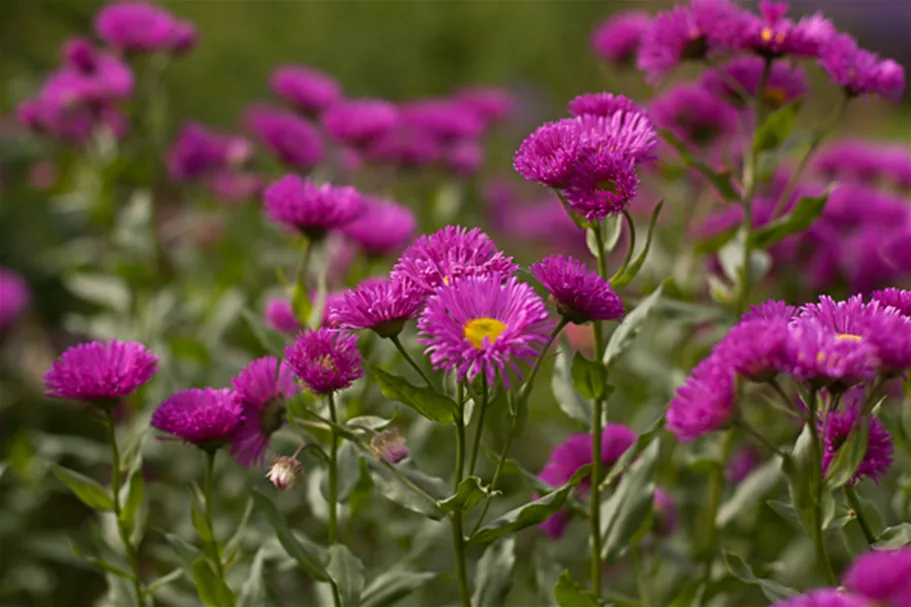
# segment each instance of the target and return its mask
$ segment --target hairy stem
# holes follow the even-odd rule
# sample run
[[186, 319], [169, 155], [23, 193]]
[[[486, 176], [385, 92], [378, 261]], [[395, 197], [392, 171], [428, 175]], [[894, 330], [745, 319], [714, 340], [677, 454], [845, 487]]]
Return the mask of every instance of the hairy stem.
[[214, 464], [217, 451], [209, 449], [206, 453], [206, 467], [204, 483], [204, 506], [206, 523], [212, 535], [212, 546], [217, 576], [224, 581], [224, 572], [222, 562], [220, 546], [216, 537], [213, 521], [213, 505], [211, 496], [214, 476]]
[[818, 564], [823, 570], [829, 584], [835, 586], [837, 581], [824, 544], [822, 500], [824, 486], [822, 468], [822, 449], [818, 426], [818, 400], [816, 390], [811, 390], [807, 404], [810, 413], [808, 424], [810, 430], [812, 445], [810, 479], [813, 498], [813, 508], [812, 517], [813, 523], [812, 536]]
[[846, 495], [852, 508], [856, 514], [857, 520], [868, 544], [872, 546], [876, 542], [876, 538], [863, 512], [860, 501], [854, 488], [847, 484], [844, 489]]
[[[601, 500], [600, 485], [603, 471], [602, 452], [602, 423], [605, 405], [603, 398], [599, 397], [594, 400], [591, 422], [592, 467], [590, 481], [589, 509], [591, 544], [591, 557], [590, 570], [592, 591], [598, 599], [602, 596], [601, 529], [600, 504]], [[593, 323], [594, 349], [594, 359], [600, 362], [605, 349], [603, 329], [602, 323], [596, 320]], [[598, 246], [597, 255], [599, 274], [603, 279], [607, 280], [606, 259], [601, 232], [600, 228], [595, 230], [596, 239]], [[632, 235], [632, 223], [630, 229]]]

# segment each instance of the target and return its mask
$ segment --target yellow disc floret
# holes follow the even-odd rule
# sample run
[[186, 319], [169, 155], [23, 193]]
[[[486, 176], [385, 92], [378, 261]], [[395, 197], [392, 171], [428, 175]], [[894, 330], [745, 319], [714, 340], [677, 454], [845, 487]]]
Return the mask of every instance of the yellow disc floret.
[[499, 320], [491, 318], [483, 317], [468, 321], [464, 327], [464, 337], [477, 349], [481, 350], [486, 337], [490, 344], [494, 343], [507, 327], [507, 325]]

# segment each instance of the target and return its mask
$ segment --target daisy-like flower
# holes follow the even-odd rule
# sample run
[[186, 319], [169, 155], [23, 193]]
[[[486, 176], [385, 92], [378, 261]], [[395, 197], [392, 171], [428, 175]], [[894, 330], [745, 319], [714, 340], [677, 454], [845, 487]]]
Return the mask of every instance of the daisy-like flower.
[[243, 419], [236, 428], [231, 440], [231, 452], [240, 464], [248, 467], [253, 464], [261, 465], [271, 435], [284, 424], [285, 401], [300, 390], [290, 367], [285, 361], [280, 362], [272, 355], [251, 361], [245, 366], [238, 376], [231, 380], [238, 400], [242, 408]]
[[363, 201], [359, 193], [352, 187], [327, 184], [318, 184], [309, 179], [302, 179], [298, 176], [289, 174], [276, 181], [265, 190], [263, 200], [267, 216], [273, 221], [296, 229], [312, 239], [322, 239], [328, 230], [340, 228], [353, 220], [363, 207]]
[[178, 21], [168, 12], [157, 6], [143, 2], [123, 1], [106, 5], [96, 14], [94, 24], [96, 34], [108, 45], [119, 50], [130, 52], [147, 52], [173, 48]]
[[551, 300], [559, 313], [572, 323], [581, 324], [593, 320], [617, 320], [624, 315], [624, 307], [621, 299], [614, 291], [607, 280], [585, 267], [581, 262], [570, 257], [554, 255], [533, 264], [529, 268], [531, 272], [545, 287], [551, 295]]
[[719, 357], [727, 361], [736, 373], [751, 381], [760, 382], [770, 381], [780, 372], [787, 369], [790, 359], [791, 336], [787, 322], [783, 319], [755, 319], [741, 322], [733, 327], [716, 348]]
[[[750, 97], [755, 97], [758, 91], [765, 62], [761, 57], [749, 56], [734, 59], [719, 67], [722, 74], [715, 70], [706, 70], [701, 80], [702, 86], [716, 95], [724, 97], [738, 107], [746, 104], [750, 100], [743, 97], [744, 92]], [[772, 109], [776, 109], [806, 94], [808, 89], [807, 76], [801, 67], [782, 62], [774, 62], [772, 66], [769, 76], [761, 97], [763, 104]], [[729, 80], [739, 84], [739, 90], [729, 85]]]
[[672, 132], [677, 138], [701, 148], [706, 148], [731, 136], [737, 128], [737, 111], [700, 85], [683, 83], [670, 87], [653, 100], [649, 108], [650, 114], [656, 125]]
[[833, 82], [843, 88], [849, 95], [856, 96], [872, 93], [888, 99], [898, 100], [905, 88], [905, 76], [903, 67], [891, 59], [882, 59], [876, 54], [858, 47], [856, 40], [848, 34], [840, 34], [835, 36], [821, 48], [819, 63], [831, 77]]
[[851, 591], [880, 605], [892, 607], [905, 607], [911, 603], [911, 548], [906, 547], [894, 550], [872, 550], [861, 555], [855, 560], [844, 576], [843, 583]]
[[731, 46], [738, 49], [751, 50], [764, 58], [772, 59], [788, 55], [811, 57], [818, 57], [821, 48], [837, 33], [834, 26], [819, 13], [804, 17], [796, 22], [784, 17], [789, 7], [788, 2], [774, 2], [770, 0], [764, 0], [759, 4], [760, 16], [748, 11], [742, 11], [731, 34]]
[[243, 417], [242, 407], [233, 390], [208, 388], [200, 389], [194, 388], [176, 393], [160, 404], [153, 414], [150, 423], [152, 427], [210, 452], [228, 444]]
[[591, 47], [596, 54], [605, 61], [620, 66], [628, 66], [635, 65], [637, 54], [644, 36], [651, 25], [652, 19], [647, 13], [640, 11], [621, 11], [601, 23], [594, 32], [591, 39]]
[[275, 108], [264, 104], [256, 104], [245, 112], [244, 121], [247, 128], [256, 135], [263, 145], [283, 163], [289, 167], [302, 172], [308, 172], [323, 160], [325, 153], [324, 147], [317, 132], [311, 124], [292, 112]]
[[[541, 481], [555, 488], [566, 484], [578, 470], [593, 462], [592, 441], [590, 434], [581, 433], [571, 435], [555, 447], [538, 476]], [[607, 423], [602, 432], [601, 456], [605, 469], [614, 464], [636, 440], [636, 434], [624, 425]], [[559, 538], [563, 533], [570, 518], [570, 513], [562, 510], [540, 525], [541, 531], [552, 538]], [[584, 478], [575, 491], [585, 495], [590, 489], [590, 478]]]
[[[638, 163], [655, 159], [653, 152], [658, 142], [657, 134], [651, 120], [645, 112], [635, 109], [614, 111], [606, 116], [584, 114], [577, 118], [583, 145], [580, 157], [589, 158], [605, 153], [616, 155], [630, 159]], [[593, 103], [588, 105], [588, 109], [596, 109]], [[578, 110], [584, 109], [585, 104], [579, 104]], [[602, 106], [599, 111], [607, 111], [607, 108]]]
[[885, 306], [890, 306], [896, 308], [903, 316], [911, 316], [911, 291], [894, 288], [887, 288], [889, 289], [879, 290], [874, 292], [872, 298]]
[[513, 262], [512, 258], [499, 251], [492, 239], [478, 228], [469, 229], [459, 226], [448, 226], [433, 234], [420, 236], [412, 245], [405, 250], [392, 270], [391, 279], [398, 281], [411, 281], [426, 295], [431, 295], [442, 285], [449, 284], [458, 277], [495, 274], [506, 276], [516, 271], [519, 266]]
[[460, 89], [455, 94], [455, 100], [477, 116], [487, 125], [504, 120], [510, 116], [514, 110], [515, 102], [512, 95], [506, 90], [500, 88], [484, 86], [472, 86]]
[[19, 317], [28, 305], [31, 297], [27, 283], [19, 274], [6, 268], [0, 267], [0, 330], [7, 328]]
[[582, 141], [578, 123], [572, 120], [563, 120], [544, 124], [527, 137], [519, 147], [514, 160], [514, 169], [527, 180], [537, 182], [550, 187], [563, 187], [570, 176], [578, 160]]
[[609, 117], [618, 112], [645, 114], [645, 110], [634, 101], [622, 95], [616, 95], [606, 92], [599, 93], [587, 93], [576, 97], [569, 102], [568, 107], [569, 114], [576, 117], [587, 115]]
[[400, 108], [399, 118], [402, 123], [430, 134], [434, 137], [445, 142], [461, 139], [478, 137], [484, 129], [484, 123], [478, 115], [466, 105], [451, 99], [422, 99], [403, 104]]
[[357, 147], [362, 147], [367, 145], [391, 131], [398, 124], [399, 115], [397, 107], [390, 102], [377, 99], [351, 99], [338, 101], [327, 108], [321, 116], [322, 123], [331, 136], [343, 143]]
[[291, 302], [285, 298], [271, 298], [266, 303], [264, 314], [265, 323], [274, 330], [283, 333], [295, 333], [300, 330], [301, 326], [293, 310]]
[[285, 350], [285, 356], [296, 374], [311, 392], [317, 395], [323, 395], [346, 388], [363, 375], [362, 365], [363, 361], [357, 349], [357, 336], [342, 330], [325, 328], [314, 330], [306, 330], [299, 334], [295, 342]]
[[400, 252], [413, 237], [417, 224], [414, 214], [410, 209], [393, 201], [370, 197], [364, 197], [365, 205], [356, 218], [341, 229], [342, 233], [359, 247], [368, 256], [379, 257]]
[[339, 83], [332, 77], [322, 72], [308, 67], [295, 65], [284, 65], [276, 68], [271, 74], [269, 82], [271, 90], [299, 111], [309, 114], [317, 114], [341, 98], [342, 92]]
[[150, 380], [157, 371], [158, 358], [149, 352], [142, 343], [113, 341], [97, 341], [80, 344], [67, 349], [53, 364], [43, 377], [47, 395], [58, 398], [88, 401], [100, 406], [112, 406], [116, 401], [133, 393]]
[[842, 391], [856, 384], [875, 376], [878, 366], [875, 349], [860, 336], [852, 333], [839, 333], [822, 325], [816, 320], [803, 318], [794, 322], [791, 327], [792, 346], [790, 350], [791, 358], [788, 365], [792, 375], [800, 381], [807, 382], [816, 388], [826, 387], [831, 391]]
[[521, 283], [513, 276], [504, 280], [500, 273], [481, 276], [469, 276], [456, 279], [438, 289], [435, 295], [430, 298], [417, 323], [422, 335], [418, 340], [427, 346], [425, 351], [435, 369], [456, 373], [460, 381], [472, 381], [480, 374], [488, 383], [493, 386], [499, 374], [507, 390], [510, 383], [508, 368], [521, 380], [520, 362], [530, 362], [538, 356], [551, 328], [546, 307], [543, 301], [527, 284]]
[[[853, 485], [868, 477], [876, 482], [886, 474], [892, 462], [893, 445], [891, 435], [879, 419], [870, 415], [866, 421], [868, 428], [868, 438], [866, 451], [862, 459], [849, 483]], [[858, 418], [860, 403], [855, 402], [843, 411], [833, 411], [828, 414], [825, 424], [821, 419], [818, 424], [823, 438], [824, 449], [822, 467], [824, 475], [841, 447], [848, 438], [855, 426], [859, 426], [861, 422]]]
[[408, 320], [415, 317], [425, 299], [424, 294], [410, 281], [383, 280], [367, 282], [343, 293], [333, 302], [329, 312], [329, 320], [332, 326], [354, 330], [371, 329], [381, 337], [390, 338], [398, 335]]
[[668, 428], [680, 441], [691, 441], [725, 426], [731, 421], [734, 411], [735, 390], [734, 371], [724, 359], [711, 355], [693, 369], [690, 376], [678, 390], [670, 403], [666, 417]]
[[622, 154], [605, 149], [598, 153], [594, 153], [585, 157], [577, 164], [564, 192], [568, 210], [578, 214], [592, 225], [607, 217], [621, 213], [636, 195], [639, 181], [633, 161]]
[[773, 607], [870, 607], [869, 603], [865, 600], [855, 595], [844, 593], [834, 589], [822, 589], [774, 603]]

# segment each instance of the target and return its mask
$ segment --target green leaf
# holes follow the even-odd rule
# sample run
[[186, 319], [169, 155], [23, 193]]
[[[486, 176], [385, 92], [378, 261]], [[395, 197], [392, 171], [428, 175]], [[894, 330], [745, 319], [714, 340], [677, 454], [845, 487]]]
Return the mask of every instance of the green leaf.
[[798, 99], [780, 108], [769, 115], [757, 129], [753, 144], [754, 152], [762, 152], [778, 148], [788, 137], [796, 124], [797, 116], [802, 106], [802, 100]]
[[180, 578], [185, 573], [181, 568], [177, 568], [149, 583], [146, 589], [146, 594], [150, 596], [153, 595], [166, 586]]
[[51, 470], [58, 479], [68, 486], [75, 496], [87, 506], [96, 510], [105, 511], [113, 511], [114, 507], [113, 500], [108, 490], [95, 480], [78, 472], [65, 468], [55, 463], [50, 463]]
[[602, 399], [607, 397], [612, 388], [607, 383], [607, 370], [604, 364], [590, 360], [577, 351], [572, 360], [571, 373], [575, 389], [586, 399]]
[[277, 538], [285, 550], [311, 578], [317, 581], [327, 582], [331, 579], [325, 569], [321, 556], [311, 549], [300, 542], [291, 532], [285, 520], [269, 497], [255, 489], [252, 493], [256, 509], [265, 515], [266, 519], [276, 533]]
[[590, 465], [586, 465], [577, 471], [567, 483], [561, 487], [541, 496], [539, 499], [511, 510], [480, 529], [468, 539], [470, 543], [484, 543], [492, 541], [504, 535], [511, 534], [528, 527], [542, 523], [553, 515], [562, 507], [573, 488], [584, 478], [590, 475]]
[[216, 576], [209, 564], [204, 558], [198, 558], [193, 564], [192, 568], [193, 578], [197, 591], [198, 596], [206, 607], [233, 607], [235, 603], [235, 597], [223, 580]]
[[568, 571], [564, 571], [560, 577], [554, 590], [554, 594], [558, 604], [562, 607], [599, 607], [599, 603], [592, 594], [580, 588], [572, 579]]
[[174, 534], [170, 533], [164, 533], [165, 538], [174, 550], [178, 562], [187, 573], [188, 577], [192, 577], [192, 565], [194, 561], [202, 556], [201, 551], [195, 546], [191, 544]]
[[694, 168], [708, 180], [725, 200], [730, 201], [736, 201], [740, 199], [740, 195], [734, 187], [730, 172], [720, 173], [716, 172], [703, 162], [690, 154], [687, 145], [680, 140], [668, 130], [659, 129], [660, 136], [677, 151], [683, 161], [686, 165]]
[[121, 512], [121, 519], [127, 529], [132, 529], [136, 519], [136, 515], [142, 502], [144, 494], [144, 484], [141, 470], [138, 469], [133, 471], [128, 480], [127, 485], [128, 490], [126, 498], [123, 502], [123, 506]]
[[283, 338], [273, 330], [264, 324], [262, 320], [248, 309], [241, 310], [241, 315], [247, 323], [257, 340], [263, 349], [273, 355], [280, 358], [284, 356], [285, 343]]
[[654, 497], [654, 486], [651, 479], [658, 457], [660, 445], [659, 441], [653, 441], [623, 477], [618, 486], [609, 499], [601, 504], [602, 535], [603, 539], [602, 556], [607, 562], [617, 558], [628, 545], [650, 516]]
[[124, 579], [133, 579], [133, 575], [121, 567], [108, 562], [99, 553], [100, 546], [94, 546], [83, 541], [78, 541], [75, 539], [70, 539], [70, 548], [75, 555], [85, 560], [95, 566], [107, 572]]
[[457, 408], [456, 404], [452, 399], [438, 393], [430, 387], [418, 387], [411, 384], [404, 378], [390, 374], [369, 363], [365, 363], [369, 370], [374, 374], [380, 387], [382, 394], [387, 398], [409, 406], [423, 416], [439, 424], [449, 424], [454, 421]]
[[779, 482], [782, 476], [780, 462], [772, 459], [754, 470], [737, 485], [731, 497], [720, 506], [716, 518], [716, 527], [723, 528], [733, 521], [740, 514], [749, 510], [763, 499]]
[[572, 419], [578, 421], [587, 426], [591, 425], [591, 420], [593, 408], [591, 403], [582, 396], [574, 386], [569, 345], [564, 335], [561, 341], [556, 357], [551, 383], [551, 388], [561, 410]]
[[851, 480], [867, 451], [870, 421], [868, 416], [861, 415], [855, 422], [847, 439], [838, 449], [835, 456], [832, 460], [826, 473], [825, 480], [826, 486], [831, 489], [837, 489], [843, 486]]
[[501, 540], [489, 546], [485, 551], [477, 565], [475, 581], [475, 591], [473, 595], [471, 604], [475, 607], [502, 607], [506, 604], [506, 600], [512, 585], [513, 570], [515, 563], [515, 538], [510, 537]]
[[360, 560], [345, 546], [341, 544], [334, 544], [328, 548], [329, 560], [326, 570], [339, 592], [342, 607], [358, 607], [360, 603], [360, 597], [365, 585], [364, 567]]
[[670, 282], [666, 280], [652, 293], [640, 302], [638, 306], [626, 315], [623, 321], [614, 331], [607, 345], [603, 360], [608, 369], [617, 359], [634, 341], [652, 311], [661, 298], [663, 290]]
[[372, 415], [364, 415], [351, 418], [346, 423], [347, 426], [353, 429], [366, 429], [376, 431], [381, 431], [391, 425], [395, 418], [388, 418], [390, 419]]
[[81, 299], [110, 309], [116, 312], [125, 313], [129, 312], [131, 301], [131, 296], [129, 287], [123, 280], [115, 276], [102, 274], [78, 274], [67, 277], [63, 282], [69, 291]]
[[[381, 464], [371, 463], [371, 475], [378, 491], [386, 498], [408, 509], [426, 516], [434, 520], [440, 520], [444, 517], [444, 513], [439, 507], [438, 502], [446, 498], [449, 490], [446, 484], [441, 479], [427, 475], [416, 468], [413, 463], [406, 461], [396, 466], [394, 471]], [[410, 485], [414, 485], [435, 501], [428, 499], [418, 493]]]
[[447, 514], [458, 510], [467, 511], [472, 508], [483, 499], [490, 495], [488, 489], [481, 484], [481, 479], [476, 476], [469, 476], [461, 481], [455, 494], [443, 500], [438, 502], [439, 507]]
[[614, 464], [600, 485], [602, 489], [612, 485], [626, 470], [630, 465], [652, 442], [665, 426], [666, 419], [663, 414], [661, 417], [657, 418], [649, 428], [638, 436], [636, 442], [621, 455]]
[[749, 566], [744, 562], [742, 558], [729, 552], [724, 552], [723, 558], [728, 570], [738, 579], [748, 584], [758, 586], [762, 591], [766, 598], [774, 602], [781, 601], [799, 594], [798, 592], [779, 583], [768, 579], [758, 578]]
[[[602, 224], [604, 228], [604, 250], [605, 254], [612, 252], [618, 243], [622, 233], [623, 223], [623, 217], [621, 213], [616, 215], [609, 216], [603, 220]], [[593, 254], [597, 257], [597, 253]]]
[[438, 574], [430, 572], [414, 572], [403, 570], [390, 570], [381, 574], [370, 583], [364, 590], [361, 597], [361, 607], [388, 607], [411, 594], [432, 579], [436, 578]]
[[[360, 455], [356, 445], [350, 441], [344, 441], [338, 451], [337, 458], [337, 478], [338, 482], [337, 493], [338, 502], [346, 502], [348, 498], [356, 487], [360, 478]], [[328, 474], [324, 476], [319, 486], [323, 495], [328, 500]]]
[[898, 525], [886, 528], [877, 538], [877, 542], [873, 547], [877, 550], [892, 550], [901, 548], [911, 545], [911, 523], [904, 522]]
[[798, 530], [802, 529], [802, 523], [794, 507], [791, 503], [779, 500], [768, 500], [766, 503], [780, 516]]
[[610, 282], [615, 289], [621, 288], [631, 283], [643, 266], [649, 252], [658, 219], [664, 203], [662, 199], [655, 207], [651, 215], [647, 234], [645, 244], [642, 250], [630, 265], [618, 276], [613, 277]]
[[255, 554], [251, 568], [237, 601], [236, 607], [261, 607], [267, 604], [266, 591], [263, 581], [263, 568], [265, 557], [265, 548], [260, 548]]
[[805, 425], [795, 444], [791, 454], [782, 459], [782, 470], [787, 478], [790, 498], [795, 513], [806, 531], [812, 534], [813, 526], [813, 497], [811, 493], [811, 480], [813, 472], [811, 464], [812, 448], [811, 433], [809, 427]]
[[210, 528], [202, 506], [196, 497], [195, 493], [191, 491], [190, 499], [191, 503], [191, 522], [201, 541], [206, 544], [212, 542], [214, 536], [211, 528]]
[[818, 197], [806, 196], [799, 199], [795, 207], [790, 213], [771, 222], [762, 228], [752, 233], [751, 238], [753, 246], [759, 249], [767, 249], [790, 235], [805, 232], [822, 213], [831, 192], [827, 191]]
[[292, 291], [291, 302], [294, 314], [298, 322], [302, 326], [308, 326], [313, 307], [311, 297], [301, 279], [297, 281]]

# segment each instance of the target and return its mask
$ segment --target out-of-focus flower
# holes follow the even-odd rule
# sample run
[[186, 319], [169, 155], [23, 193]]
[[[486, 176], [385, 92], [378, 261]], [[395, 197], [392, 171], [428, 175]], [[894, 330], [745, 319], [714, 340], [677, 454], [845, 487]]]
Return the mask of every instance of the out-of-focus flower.
[[580, 262], [570, 257], [554, 255], [530, 265], [530, 271], [547, 289], [558, 312], [566, 319], [578, 325], [593, 320], [616, 320], [624, 316], [623, 302], [611, 287], [608, 281], [586, 267]]
[[782, 319], [756, 319], [740, 322], [731, 329], [717, 347], [718, 356], [729, 364], [735, 372], [749, 380], [759, 382], [769, 381], [788, 367], [790, 360], [791, 335], [786, 321]]
[[367, 282], [342, 293], [329, 309], [329, 320], [332, 325], [347, 329], [356, 330], [371, 329], [382, 337], [396, 337], [409, 319], [414, 318], [423, 304], [425, 296], [411, 281], [382, 280]]
[[315, 128], [304, 119], [289, 111], [274, 108], [264, 104], [256, 104], [245, 112], [244, 119], [246, 127], [255, 134], [262, 144], [282, 162], [289, 167], [302, 172], [311, 171], [324, 157], [324, 146]]
[[285, 350], [285, 356], [296, 374], [311, 392], [317, 395], [323, 395], [347, 388], [363, 374], [362, 365], [363, 361], [357, 349], [357, 336], [343, 330], [325, 328], [314, 330], [306, 330], [299, 334], [295, 342]]
[[878, 482], [887, 472], [892, 462], [893, 445], [891, 436], [881, 421], [872, 415], [863, 420], [857, 419], [861, 403], [855, 402], [847, 407], [845, 411], [830, 411], [825, 420], [820, 420], [818, 425], [823, 438], [824, 450], [822, 464], [822, 471], [824, 476], [842, 445], [848, 438], [852, 431], [864, 425], [868, 434], [866, 451], [849, 483], [854, 485], [866, 477]]
[[660, 95], [653, 100], [649, 107], [650, 115], [657, 126], [669, 130], [679, 139], [701, 148], [707, 148], [727, 139], [737, 130], [737, 112], [714, 94], [697, 84], [680, 84], [668, 88]]
[[873, 299], [880, 302], [883, 306], [891, 306], [898, 310], [900, 314], [911, 317], [911, 291], [892, 288], [876, 291], [872, 295]]
[[91, 402], [100, 406], [111, 406], [121, 399], [135, 392], [152, 378], [157, 371], [158, 358], [149, 352], [142, 343], [112, 340], [83, 343], [69, 348], [57, 359], [46, 373], [44, 379], [47, 395], [52, 397]]
[[207, 180], [208, 189], [217, 200], [228, 205], [239, 204], [258, 197], [263, 189], [264, 183], [261, 177], [251, 173], [228, 169], [224, 169], [215, 172]]
[[847, 34], [838, 34], [821, 48], [819, 63], [830, 75], [834, 83], [842, 87], [849, 95], [856, 96], [871, 93], [888, 99], [899, 100], [905, 88], [904, 68], [891, 59], [881, 59], [877, 54], [859, 48], [854, 38]]
[[709, 356], [693, 369], [689, 378], [677, 391], [669, 406], [666, 416], [668, 428], [679, 440], [690, 441], [723, 427], [732, 420], [735, 392], [734, 372], [724, 359], [714, 356]]
[[821, 49], [836, 33], [834, 26], [818, 12], [810, 16], [806, 16], [795, 22], [785, 17], [789, 7], [788, 3], [764, 0], [759, 4], [760, 15], [747, 11], [740, 12], [730, 33], [730, 44], [733, 48], [753, 51], [764, 58], [772, 59], [788, 55], [811, 57], [819, 56]]
[[263, 200], [266, 214], [271, 220], [295, 229], [313, 239], [321, 239], [328, 230], [340, 228], [353, 220], [363, 207], [363, 201], [359, 193], [351, 186], [336, 186], [329, 184], [318, 184], [309, 179], [302, 179], [296, 175], [286, 175], [266, 188]]
[[[759, 57], [738, 57], [714, 70], [705, 71], [701, 80], [702, 86], [716, 95], [724, 97], [737, 106], [745, 105], [749, 100], [742, 97], [744, 93], [751, 97], [756, 97], [764, 68], [764, 60]], [[783, 62], [774, 62], [761, 96], [763, 103], [770, 108], [775, 109], [805, 95], [808, 89], [807, 76], [802, 68]], [[730, 80], [739, 85], [739, 89], [732, 87]]]
[[483, 131], [484, 123], [477, 113], [468, 106], [451, 99], [423, 99], [404, 104], [400, 107], [399, 118], [402, 123], [423, 131], [444, 142], [462, 139], [472, 139], [478, 137]]
[[892, 550], [871, 550], [858, 557], [844, 576], [844, 585], [851, 591], [881, 605], [891, 607], [905, 607], [911, 603], [911, 548], [906, 547]]
[[416, 227], [416, 220], [411, 209], [390, 200], [368, 197], [364, 197], [365, 205], [356, 218], [342, 228], [342, 233], [353, 242], [366, 254], [370, 256], [380, 257], [401, 251], [412, 238]]
[[677, 521], [677, 513], [676, 502], [672, 495], [660, 488], [656, 488], [654, 492], [653, 505], [652, 509], [655, 517], [655, 521], [654, 528], [656, 533], [663, 536], [670, 535], [675, 530]]
[[462, 140], [451, 145], [447, 153], [446, 158], [447, 163], [451, 170], [456, 174], [469, 176], [475, 173], [480, 169], [484, 162], [484, 149], [477, 141], [469, 140]]
[[737, 485], [741, 482], [758, 466], [761, 461], [760, 453], [755, 449], [749, 446], [745, 446], [737, 450], [731, 458], [726, 469], [726, 475], [730, 483]]
[[318, 114], [341, 98], [342, 92], [340, 85], [334, 78], [322, 72], [308, 67], [295, 65], [284, 65], [276, 68], [270, 76], [270, 86], [273, 92], [282, 98], [296, 109], [309, 114]]
[[773, 607], [871, 607], [867, 601], [857, 596], [841, 592], [835, 589], [822, 589], [774, 603]]
[[298, 483], [303, 472], [303, 466], [296, 457], [282, 456], [273, 459], [270, 467], [265, 476], [278, 490], [287, 490], [292, 488]]
[[901, 188], [911, 188], [911, 152], [906, 145], [880, 143], [854, 139], [844, 139], [828, 145], [821, 149], [814, 158], [812, 165], [815, 171], [828, 180], [869, 182], [888, 181]]
[[243, 416], [242, 407], [233, 390], [208, 388], [200, 389], [193, 388], [176, 393], [161, 403], [152, 415], [150, 425], [155, 428], [207, 451], [212, 451], [228, 444], [235, 430], [242, 420]]
[[466, 87], [457, 91], [454, 98], [460, 104], [474, 114], [486, 125], [507, 119], [513, 112], [515, 103], [511, 94], [503, 89], [492, 87]]
[[652, 19], [647, 13], [640, 11], [621, 11], [601, 23], [594, 32], [591, 39], [591, 46], [596, 55], [605, 61], [619, 66], [634, 65], [643, 38], [651, 25]]
[[399, 121], [399, 109], [393, 104], [387, 101], [376, 99], [349, 99], [339, 101], [328, 107], [321, 116], [322, 124], [333, 138], [343, 143], [356, 147], [364, 147], [375, 141], [392, 130]]
[[9, 269], [0, 267], [0, 330], [9, 328], [24, 311], [30, 302], [31, 296], [27, 283], [19, 274]]
[[284, 298], [272, 298], [267, 301], [264, 312], [264, 318], [267, 325], [278, 332], [287, 333], [293, 333], [298, 331], [301, 327], [299, 322], [295, 315], [290, 301]]
[[384, 460], [391, 464], [398, 464], [409, 456], [409, 451], [404, 438], [398, 428], [391, 428], [375, 434], [372, 438], [369, 445], [371, 450], [379, 460]]
[[143, 2], [133, 1], [121, 1], [106, 5], [96, 14], [94, 24], [96, 34], [107, 44], [122, 51], [133, 52], [148, 52], [162, 50], [181, 50], [187, 46], [187, 24], [181, 24], [168, 12], [157, 6]]

